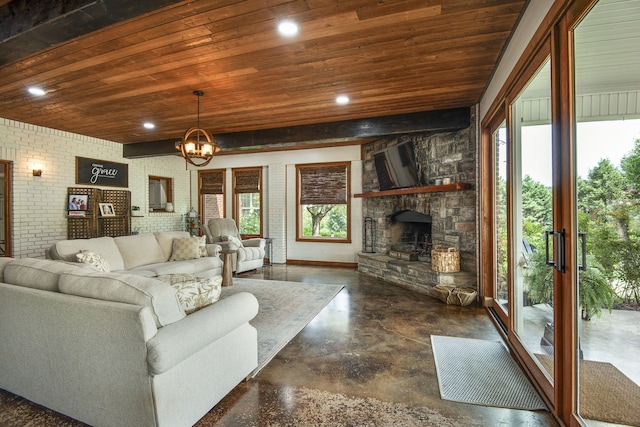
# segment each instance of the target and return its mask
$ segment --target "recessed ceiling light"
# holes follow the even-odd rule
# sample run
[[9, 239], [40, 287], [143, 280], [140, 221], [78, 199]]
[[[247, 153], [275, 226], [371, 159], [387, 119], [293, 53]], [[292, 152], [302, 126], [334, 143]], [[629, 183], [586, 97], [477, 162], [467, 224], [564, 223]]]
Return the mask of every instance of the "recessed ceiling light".
[[292, 36], [298, 33], [298, 25], [294, 22], [290, 20], [282, 20], [278, 25], [278, 30], [282, 35], [287, 36]]
[[154, 129], [155, 127], [156, 126], [152, 123], [150, 122], [146, 122], [143, 124], [144, 128], [149, 129]]
[[336, 103], [338, 103], [340, 105], [344, 105], [348, 104], [350, 100], [348, 96], [344, 95], [340, 95], [336, 97]]
[[46, 94], [45, 90], [42, 89], [42, 88], [31, 86], [33, 87], [28, 87], [27, 89], [29, 93], [35, 96], [42, 96]]

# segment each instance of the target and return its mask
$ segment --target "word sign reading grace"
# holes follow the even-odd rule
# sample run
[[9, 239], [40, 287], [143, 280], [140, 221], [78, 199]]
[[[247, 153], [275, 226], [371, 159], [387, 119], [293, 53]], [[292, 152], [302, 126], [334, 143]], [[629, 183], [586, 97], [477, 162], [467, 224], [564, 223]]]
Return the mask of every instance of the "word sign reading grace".
[[123, 187], [128, 187], [128, 164], [120, 163], [88, 158], [76, 157], [76, 184], [100, 185], [104, 186]]

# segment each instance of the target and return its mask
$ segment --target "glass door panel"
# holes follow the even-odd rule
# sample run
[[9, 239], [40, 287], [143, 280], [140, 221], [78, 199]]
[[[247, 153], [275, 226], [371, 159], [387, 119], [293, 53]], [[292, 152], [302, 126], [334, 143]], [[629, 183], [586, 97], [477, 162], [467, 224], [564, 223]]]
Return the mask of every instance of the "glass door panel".
[[513, 141], [511, 158], [513, 174], [511, 206], [513, 211], [512, 231], [513, 275], [513, 328], [519, 340], [531, 356], [546, 372], [549, 378], [553, 379], [554, 336], [554, 322], [553, 297], [554, 293], [553, 268], [547, 264], [547, 259], [552, 257], [553, 247], [548, 231], [553, 229], [552, 218], [552, 140], [551, 117], [551, 81], [550, 60], [547, 60], [529, 82], [511, 105], [512, 137]]
[[[611, 407], [617, 407], [620, 400], [616, 395], [624, 382], [640, 383], [640, 310], [640, 217], [640, 109], [637, 104], [640, 94], [640, 74], [637, 61], [640, 42], [640, 2], [627, 2], [599, 0], [574, 30], [576, 150], [577, 223], [581, 238], [577, 243], [579, 259], [573, 261], [581, 266], [577, 282], [576, 316], [577, 380], [578, 413], [590, 424], [596, 425], [595, 421], [636, 425], [638, 407], [631, 409], [635, 419], [626, 417], [622, 408], [611, 413], [597, 409], [595, 401], [612, 398]], [[598, 395], [590, 384], [605, 367], [608, 374], [598, 377]]]
[[508, 212], [507, 205], [507, 132], [506, 121], [503, 121], [500, 125], [493, 133], [493, 140], [495, 157], [494, 180], [494, 202], [495, 222], [494, 229], [496, 234], [495, 239], [495, 258], [496, 262], [495, 271], [495, 303], [496, 313], [506, 325], [506, 318], [508, 315], [508, 248], [507, 233], [508, 225], [507, 214]]

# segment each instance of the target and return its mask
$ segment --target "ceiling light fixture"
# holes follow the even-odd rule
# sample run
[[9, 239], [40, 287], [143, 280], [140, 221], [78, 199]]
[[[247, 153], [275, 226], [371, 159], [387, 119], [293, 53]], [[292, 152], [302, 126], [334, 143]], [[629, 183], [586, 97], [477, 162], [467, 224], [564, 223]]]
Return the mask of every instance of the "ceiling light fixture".
[[154, 129], [155, 127], [154, 123], [149, 122], [145, 122], [144, 124], [143, 122], [143, 127], [147, 129]]
[[298, 25], [294, 22], [290, 20], [282, 20], [278, 25], [278, 30], [282, 35], [287, 36], [292, 36], [298, 33]]
[[336, 97], [336, 103], [340, 105], [345, 105], [349, 103], [350, 99], [348, 96], [344, 95], [340, 95]]
[[220, 152], [220, 147], [208, 132], [200, 127], [200, 99], [205, 93], [201, 91], [194, 91], [193, 94], [198, 97], [197, 126], [188, 129], [185, 133], [181, 141], [176, 143], [176, 147], [181, 153], [187, 162], [197, 167], [203, 167], [210, 163], [215, 153]]
[[47, 93], [42, 88], [31, 86], [33, 87], [28, 87], [27, 90], [31, 95], [38, 96], [43, 96]]

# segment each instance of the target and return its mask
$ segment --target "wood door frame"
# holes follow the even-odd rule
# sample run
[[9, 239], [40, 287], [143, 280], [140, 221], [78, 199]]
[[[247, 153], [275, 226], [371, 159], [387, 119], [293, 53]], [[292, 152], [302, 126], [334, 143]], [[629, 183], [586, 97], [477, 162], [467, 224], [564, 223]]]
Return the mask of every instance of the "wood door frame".
[[[577, 245], [573, 244], [576, 230], [575, 206], [576, 184], [571, 177], [575, 175], [575, 130], [573, 69], [573, 30], [598, 0], [556, 0], [538, 28], [491, 105], [481, 126], [482, 147], [486, 149], [491, 141], [491, 134], [487, 129], [494, 117], [509, 104], [510, 95], [518, 93], [518, 86], [529, 80], [524, 78], [545, 43], [550, 42], [552, 79], [551, 86], [553, 148], [554, 168], [564, 173], [555, 173], [553, 178], [554, 198], [554, 227], [565, 228], [565, 251], [567, 260], [577, 260]], [[565, 273], [554, 272], [554, 317], [556, 321], [554, 331], [555, 346], [554, 384], [546, 386], [544, 376], [531, 360], [525, 348], [513, 335], [513, 325], [509, 326], [507, 343], [545, 398], [555, 418], [564, 426], [576, 427], [584, 425], [577, 413], [577, 325], [577, 294], [575, 290], [577, 275], [576, 266], [569, 262]], [[493, 267], [493, 227], [490, 222], [494, 213], [489, 201], [483, 198], [480, 205], [483, 210], [482, 218], [480, 254], [483, 265]], [[482, 155], [481, 193], [490, 199], [492, 169], [491, 151]], [[492, 272], [481, 271], [484, 291], [490, 290], [493, 283]]]
[[12, 185], [12, 181], [13, 161], [8, 161], [0, 160], [0, 164], [4, 165], [4, 179], [3, 186], [5, 202], [3, 207], [4, 221], [3, 227], [4, 227], [5, 242], [4, 246], [5, 250], [3, 257], [10, 257], [13, 255], [12, 248], [13, 247], [12, 242], [12, 195], [11, 191]]

